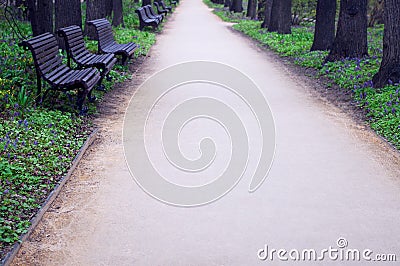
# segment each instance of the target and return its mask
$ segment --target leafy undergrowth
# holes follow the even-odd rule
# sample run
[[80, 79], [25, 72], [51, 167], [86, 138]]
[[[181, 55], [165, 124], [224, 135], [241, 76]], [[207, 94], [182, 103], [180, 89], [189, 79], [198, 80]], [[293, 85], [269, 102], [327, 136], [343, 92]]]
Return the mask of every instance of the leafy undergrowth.
[[[339, 86], [343, 92], [352, 92], [354, 102], [362, 109], [365, 110], [367, 120], [372, 128], [396, 147], [400, 149], [400, 103], [399, 84], [391, 84], [382, 89], [377, 89], [373, 88], [372, 79], [373, 75], [379, 70], [382, 54], [383, 26], [379, 25], [376, 27], [368, 29], [368, 40], [369, 56], [364, 58], [349, 58], [335, 62], [323, 63], [328, 52], [324, 51], [310, 51], [313, 40], [313, 36], [314, 30], [313, 25], [305, 26], [292, 27], [292, 34], [285, 35], [269, 32], [265, 29], [261, 29], [261, 22], [244, 19], [233, 18], [229, 11], [221, 12], [222, 5], [213, 4], [208, 0], [203, 1], [214, 9], [216, 14], [223, 17], [224, 21], [236, 22], [233, 28], [258, 41], [281, 56], [292, 59], [294, 63], [303, 67], [316, 69], [317, 74], [315, 78], [326, 77]], [[334, 89], [328, 82], [327, 87]]]
[[[36, 74], [31, 53], [18, 46], [19, 41], [6, 21], [2, 20], [2, 10], [0, 10], [0, 117], [2, 121], [0, 125], [0, 260], [2, 260], [13, 245], [28, 228], [31, 220], [43, 204], [50, 193], [65, 175], [71, 166], [73, 160], [93, 129], [91, 120], [92, 114], [97, 113], [96, 104], [86, 103], [89, 108], [88, 116], [84, 117], [78, 115], [75, 109], [74, 101], [69, 100], [76, 93], [72, 91], [68, 94], [51, 91], [41, 106], [35, 105], [36, 95]], [[138, 18], [134, 11], [139, 5], [130, 1], [124, 1], [124, 15], [125, 27], [114, 28], [114, 34], [117, 42], [124, 43], [132, 41], [140, 45], [130, 63], [135, 64], [135, 58], [148, 54], [150, 47], [154, 44], [156, 33], [150, 28], [146, 28], [143, 32], [138, 30]], [[112, 80], [103, 80], [107, 90], [111, 90], [115, 84], [131, 78], [129, 66], [116, 65], [110, 73]], [[31, 36], [31, 29], [29, 23], [18, 22], [18, 26], [23, 36]], [[97, 41], [86, 41], [88, 49], [97, 52]], [[102, 101], [104, 93], [93, 90], [98, 102]], [[48, 88], [47, 83], [43, 82], [44, 90]], [[65, 53], [60, 52], [66, 62]]]
[[10, 110], [11, 115], [0, 124], [0, 170], [1, 174], [0, 185], [0, 250], [3, 251], [6, 246], [11, 244], [18, 240], [20, 235], [25, 232], [29, 225], [29, 221], [44, 202], [48, 195], [68, 170], [74, 158], [92, 130], [84, 119], [69, 113], [63, 113], [57, 110], [53, 111], [39, 108], [24, 112], [16, 106]]

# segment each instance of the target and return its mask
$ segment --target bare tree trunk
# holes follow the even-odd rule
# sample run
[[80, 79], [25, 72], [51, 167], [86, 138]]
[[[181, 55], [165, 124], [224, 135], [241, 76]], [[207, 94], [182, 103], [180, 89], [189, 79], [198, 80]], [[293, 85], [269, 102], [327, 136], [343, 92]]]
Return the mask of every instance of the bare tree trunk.
[[247, 17], [251, 17], [249, 18], [254, 19], [256, 18], [257, 11], [256, 13], [257, 6], [257, 2], [256, 1], [258, 0], [248, 0], [247, 13]]
[[292, 0], [274, 0], [272, 5], [271, 16], [270, 22], [268, 27], [268, 31], [275, 32], [277, 32], [281, 34], [290, 34], [291, 32], [291, 14]]
[[273, 0], [266, 0], [264, 14], [264, 19], [262, 25], [261, 23], [261, 28], [267, 28], [269, 25], [271, 18], [271, 13], [273, 2]]
[[111, 17], [112, 15], [113, 10], [114, 0], [104, 0], [105, 2], [105, 13], [106, 17]]
[[378, 88], [384, 86], [389, 83], [400, 83], [400, 33], [399, 29], [400, 21], [400, 2], [397, 0], [385, 0], [384, 7], [385, 16], [384, 17], [384, 21], [385, 25], [383, 43], [383, 56], [380, 68], [377, 74], [373, 78], [373, 82], [374, 86]]
[[41, 35], [40, 34], [40, 30], [39, 28], [36, 10], [37, 9], [36, 7], [35, 0], [28, 0], [26, 1], [28, 8], [28, 13], [29, 19], [31, 23], [32, 30], [33, 36]]
[[122, 25], [124, 28], [123, 13], [123, 4], [122, 0], [113, 0], [113, 19], [112, 24], [113, 26], [117, 26]]
[[40, 34], [47, 32], [53, 33], [54, 31], [53, 19], [54, 9], [53, 0], [37, 0], [37, 7], [36, 14], [38, 15], [38, 19], [39, 33]]
[[346, 57], [355, 58], [360, 58], [368, 55], [367, 38], [367, 0], [360, 0], [356, 1], [352, 0], [341, 0], [340, 5], [340, 12], [336, 36], [331, 51], [325, 61], [336, 61]]
[[243, 11], [242, 0], [232, 0], [231, 6], [230, 7], [230, 11], [232, 11], [236, 13], [239, 13]]
[[316, 20], [315, 27], [314, 40], [310, 51], [321, 50], [327, 50], [331, 49], [333, 43], [335, 38], [335, 26], [336, 8], [337, 4], [336, 0], [318, 0], [317, 4], [316, 13]]

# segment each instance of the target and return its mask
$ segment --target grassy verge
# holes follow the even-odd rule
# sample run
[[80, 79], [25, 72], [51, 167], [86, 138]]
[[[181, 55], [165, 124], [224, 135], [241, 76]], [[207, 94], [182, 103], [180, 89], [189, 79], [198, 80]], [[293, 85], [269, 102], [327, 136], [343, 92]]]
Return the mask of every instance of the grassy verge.
[[[283, 57], [291, 58], [294, 63], [303, 67], [317, 69], [317, 74], [315, 78], [326, 77], [339, 86], [343, 92], [352, 92], [353, 99], [359, 108], [365, 110], [366, 115], [366, 119], [372, 128], [396, 147], [400, 150], [400, 96], [399, 92], [400, 88], [399, 84], [392, 84], [380, 89], [373, 88], [371, 80], [373, 76], [378, 70], [381, 62], [382, 52], [383, 25], [368, 29], [368, 36], [369, 56], [365, 58], [348, 58], [337, 62], [323, 63], [327, 53], [319, 51], [309, 52], [313, 41], [313, 25], [294, 27], [292, 29], [292, 34], [284, 35], [269, 32], [265, 29], [260, 29], [261, 22], [244, 19], [239, 19], [228, 11], [224, 10], [222, 5], [217, 5], [212, 3], [208, 0], [203, 0], [209, 7], [214, 8], [214, 12], [225, 21], [234, 22], [233, 28], [240, 31], [259, 42]], [[331, 87], [328, 82], [327, 87]]]
[[[13, 245], [27, 229], [30, 225], [30, 221], [41, 207], [50, 193], [70, 168], [73, 160], [93, 129], [91, 117], [96, 111], [96, 104], [89, 104], [89, 115], [85, 117], [78, 116], [65, 95], [61, 93], [51, 92], [43, 105], [35, 106], [36, 80], [36, 75], [31, 54], [18, 46], [18, 42], [8, 24], [3, 19], [0, 10], [0, 118], [2, 122], [0, 126], [0, 260], [2, 260]], [[139, 6], [131, 1], [124, 1], [124, 13], [125, 27], [114, 28], [116, 40], [122, 43], [134, 41], [140, 45], [135, 55], [136, 58], [148, 54], [150, 47], [154, 44], [156, 34], [151, 31], [139, 31], [137, 14], [133, 11]], [[129, 66], [116, 65], [109, 75], [113, 77], [112, 81], [104, 81], [107, 90], [111, 90], [116, 83], [122, 82], [130, 78]], [[23, 35], [28, 36], [32, 33], [29, 23], [18, 22], [18, 26], [21, 30]], [[93, 51], [97, 51], [97, 41], [87, 41], [87, 47]], [[95, 91], [96, 98], [101, 101], [104, 93]], [[131, 63], [136, 64], [134, 58]]]

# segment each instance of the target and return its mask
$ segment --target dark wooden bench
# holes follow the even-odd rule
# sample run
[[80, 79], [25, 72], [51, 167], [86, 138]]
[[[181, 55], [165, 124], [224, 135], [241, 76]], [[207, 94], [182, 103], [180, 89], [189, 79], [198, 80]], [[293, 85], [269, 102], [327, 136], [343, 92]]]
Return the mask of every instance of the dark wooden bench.
[[167, 10], [162, 8], [160, 4], [158, 2], [154, 2], [155, 7], [156, 6], [158, 14], [161, 15], [165, 15], [165, 17], [168, 13], [168, 12]]
[[168, 12], [172, 12], [172, 7], [171, 6], [167, 6], [164, 2], [163, 0], [160, 0], [158, 1], [162, 8], [168, 11]]
[[[77, 89], [77, 99], [76, 103], [79, 110], [83, 113], [83, 105], [86, 95], [90, 101], [95, 100], [91, 96], [91, 91], [100, 79], [100, 72], [95, 68], [90, 68], [79, 70], [74, 70], [62, 63], [62, 60], [59, 54], [59, 50], [58, 43], [54, 35], [46, 33], [30, 39], [22, 41], [20, 45], [31, 51], [33, 58], [37, 76], [37, 101], [42, 103], [42, 101], [50, 90], [67, 91]], [[42, 97], [41, 91], [42, 85], [41, 81], [42, 79], [50, 84], [50, 88], [46, 90]]]
[[99, 87], [97, 88], [100, 90], [104, 90], [104, 85], [102, 85], [103, 78], [108, 75], [110, 71], [117, 61], [114, 54], [94, 54], [88, 51], [85, 45], [82, 31], [79, 26], [74, 25], [68, 27], [62, 28], [57, 31], [58, 35], [64, 39], [68, 58], [68, 66], [71, 67], [71, 59], [77, 64], [79, 69], [90, 67], [94, 67], [100, 70], [101, 74], [101, 77], [98, 83]]
[[112, 53], [115, 55], [120, 55], [122, 58], [122, 64], [125, 64], [127, 60], [131, 58], [135, 50], [139, 47], [136, 43], [132, 42], [124, 44], [119, 44], [115, 42], [112, 30], [112, 27], [108, 20], [104, 18], [98, 19], [86, 22], [87, 24], [95, 27], [97, 36], [98, 44], [98, 53]]
[[154, 18], [158, 20], [159, 20], [160, 24], [163, 21], [164, 15], [160, 14], [162, 15], [155, 14], [155, 13], [151, 5], [147, 5], [143, 6], [143, 7], [145, 11], [145, 12], [149, 18]]
[[152, 26], [154, 30], [155, 29], [157, 28], [161, 21], [158, 19], [154, 17], [149, 17], [144, 7], [141, 7], [134, 11], [138, 14], [139, 20], [139, 29], [141, 30], [146, 26]]

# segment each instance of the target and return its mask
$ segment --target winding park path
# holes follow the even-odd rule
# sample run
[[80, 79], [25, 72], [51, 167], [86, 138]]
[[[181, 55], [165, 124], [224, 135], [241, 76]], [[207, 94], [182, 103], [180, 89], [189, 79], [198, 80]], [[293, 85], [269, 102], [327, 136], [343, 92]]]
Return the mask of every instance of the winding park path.
[[[400, 162], [398, 154], [367, 128], [336, 107], [319, 97], [310, 86], [273, 56], [233, 30], [216, 16], [199, 0], [183, 0], [166, 24], [148, 58], [126, 86], [117, 89], [107, 95], [108, 99], [100, 108], [101, 115], [94, 121], [100, 129], [96, 140], [86, 153], [70, 180], [21, 249], [13, 264], [18, 265], [269, 265], [300, 265], [307, 262], [282, 262], [275, 256], [273, 262], [260, 260], [257, 253], [267, 245], [269, 249], [314, 249], [318, 252], [329, 247], [338, 248], [337, 239], [344, 238], [348, 248], [363, 250], [370, 249], [374, 253], [395, 254], [400, 261]], [[131, 176], [125, 161], [122, 140], [124, 114], [132, 95], [143, 81], [157, 71], [174, 64], [194, 60], [209, 60], [229, 64], [247, 75], [260, 87], [272, 110], [276, 126], [276, 147], [275, 158], [267, 179], [255, 193], [248, 193], [248, 187], [258, 158], [250, 156], [246, 172], [237, 187], [216, 202], [199, 207], [190, 208], [174, 207], [155, 200], [140, 189]], [[198, 138], [208, 132], [218, 139], [221, 134], [214, 133], [213, 125], [200, 126], [195, 123], [182, 133], [181, 145], [189, 158], [198, 156], [189, 135]], [[150, 120], [150, 127], [156, 130], [163, 121], [157, 117], [167, 114], [176, 101], [191, 94], [179, 90], [159, 103]], [[242, 121], [249, 123], [249, 136], [257, 136], [254, 122], [243, 106], [237, 104]], [[236, 105], [237, 100], [224, 91], [212, 93]], [[251, 154], [257, 154], [260, 142], [256, 139], [249, 142]], [[344, 265], [341, 260], [332, 261], [327, 257], [319, 265]], [[213, 161], [223, 167], [228, 151], [222, 149], [222, 159]], [[146, 90], [140, 90], [134, 95], [140, 99], [146, 99]], [[149, 134], [149, 138], [158, 139], [158, 134]], [[139, 112], [143, 106], [139, 104], [136, 108]]]

